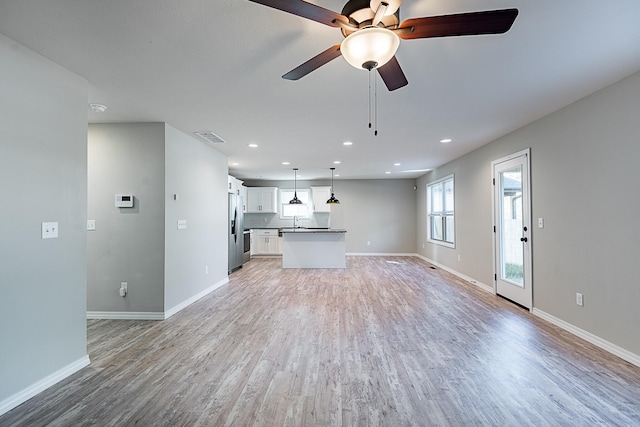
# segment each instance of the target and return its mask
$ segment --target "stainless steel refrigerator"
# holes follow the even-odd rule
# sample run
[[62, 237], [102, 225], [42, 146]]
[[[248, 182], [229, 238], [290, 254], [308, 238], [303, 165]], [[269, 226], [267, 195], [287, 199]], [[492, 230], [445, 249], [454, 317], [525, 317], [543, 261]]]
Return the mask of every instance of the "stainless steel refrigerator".
[[229, 230], [228, 243], [228, 274], [242, 267], [243, 261], [244, 244], [243, 233], [244, 229], [243, 206], [243, 198], [239, 195], [233, 194], [229, 194], [229, 222], [228, 226]]

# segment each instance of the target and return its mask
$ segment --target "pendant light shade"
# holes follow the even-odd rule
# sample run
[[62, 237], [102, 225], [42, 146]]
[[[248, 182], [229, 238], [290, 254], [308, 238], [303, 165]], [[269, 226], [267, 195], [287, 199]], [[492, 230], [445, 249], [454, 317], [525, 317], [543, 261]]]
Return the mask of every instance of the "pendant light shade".
[[297, 196], [297, 172], [298, 168], [293, 168], [294, 174], [294, 197], [289, 202], [289, 204], [302, 204], [302, 202]]
[[326, 203], [329, 204], [340, 204], [340, 202], [336, 197], [335, 199], [334, 193], [333, 180], [335, 167], [334, 169], [332, 166], [331, 171], [332, 175], [331, 182], [331, 196], [327, 201]]
[[343, 40], [341, 44], [340, 51], [347, 62], [355, 68], [370, 70], [374, 68], [383, 66], [395, 55], [400, 43], [399, 37], [392, 31], [386, 28], [374, 27], [367, 27], [352, 33]]

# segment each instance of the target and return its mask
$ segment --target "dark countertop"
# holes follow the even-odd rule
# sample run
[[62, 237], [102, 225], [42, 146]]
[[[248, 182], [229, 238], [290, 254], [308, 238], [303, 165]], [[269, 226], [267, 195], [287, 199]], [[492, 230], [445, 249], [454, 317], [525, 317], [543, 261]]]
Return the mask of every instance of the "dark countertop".
[[285, 227], [280, 229], [279, 234], [288, 233], [342, 233], [346, 233], [347, 231], [343, 229], [319, 228], [289, 228]]

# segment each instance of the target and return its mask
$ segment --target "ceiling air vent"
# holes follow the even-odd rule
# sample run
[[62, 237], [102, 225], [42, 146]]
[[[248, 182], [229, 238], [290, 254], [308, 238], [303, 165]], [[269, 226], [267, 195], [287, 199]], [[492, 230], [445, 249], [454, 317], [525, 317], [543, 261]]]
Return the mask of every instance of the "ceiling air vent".
[[195, 132], [195, 134], [212, 144], [225, 143], [225, 141], [220, 137], [214, 133], [210, 131], [203, 131], [201, 132]]

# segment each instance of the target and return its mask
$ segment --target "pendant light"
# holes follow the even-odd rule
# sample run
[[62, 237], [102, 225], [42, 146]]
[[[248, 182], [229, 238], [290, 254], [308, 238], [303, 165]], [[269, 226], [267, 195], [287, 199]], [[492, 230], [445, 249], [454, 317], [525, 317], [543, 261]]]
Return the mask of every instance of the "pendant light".
[[289, 204], [302, 204], [302, 202], [297, 196], [297, 172], [298, 168], [293, 168], [294, 174], [294, 198], [289, 201]]
[[333, 184], [334, 172], [335, 168], [333, 166], [331, 169], [332, 176], [331, 181], [331, 196], [327, 201], [326, 203], [329, 204], [340, 204], [340, 202], [336, 197], [335, 199], [334, 192]]

